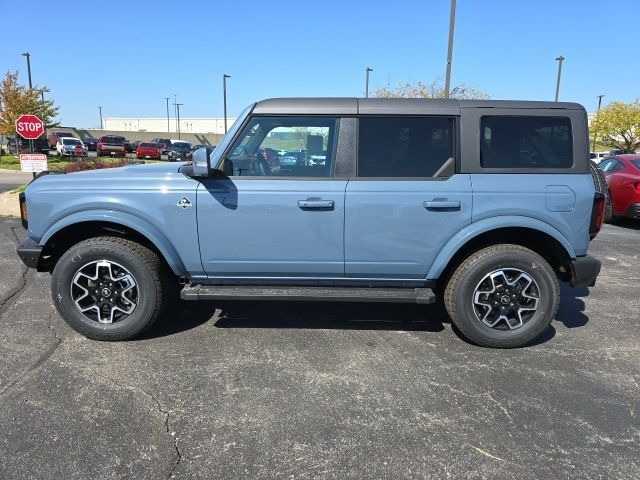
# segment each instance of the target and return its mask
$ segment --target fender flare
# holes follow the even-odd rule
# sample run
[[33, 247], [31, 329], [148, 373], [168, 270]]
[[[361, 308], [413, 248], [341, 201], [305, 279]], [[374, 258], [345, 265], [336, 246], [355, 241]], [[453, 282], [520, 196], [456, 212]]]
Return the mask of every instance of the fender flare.
[[186, 269], [178, 253], [170, 241], [163, 235], [161, 231], [148, 221], [136, 215], [122, 211], [112, 210], [87, 210], [74, 213], [63, 218], [50, 225], [38, 243], [40, 245], [45, 245], [51, 238], [51, 237], [64, 228], [76, 224], [84, 222], [107, 222], [121, 225], [129, 228], [137, 232], [149, 240], [158, 250], [164, 258], [171, 269], [178, 276], [186, 276]]
[[488, 218], [472, 223], [459, 232], [450, 239], [440, 251], [429, 270], [427, 276], [427, 280], [438, 279], [456, 253], [471, 240], [479, 235], [495, 229], [504, 228], [517, 227], [528, 228], [546, 233], [557, 241], [563, 246], [570, 258], [575, 259], [576, 255], [575, 251], [570, 243], [564, 235], [558, 230], [549, 224], [540, 220], [531, 217], [519, 216], [502, 216]]

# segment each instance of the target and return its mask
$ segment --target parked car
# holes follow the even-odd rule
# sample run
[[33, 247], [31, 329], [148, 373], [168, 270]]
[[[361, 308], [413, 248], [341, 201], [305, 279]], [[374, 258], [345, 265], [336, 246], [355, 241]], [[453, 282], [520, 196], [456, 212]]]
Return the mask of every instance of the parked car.
[[280, 157], [280, 166], [294, 166], [305, 165], [306, 161], [306, 153], [299, 151], [284, 151]]
[[[16, 149], [16, 142], [15, 137], [7, 137], [7, 153], [11, 154], [28, 153], [30, 152], [30, 144], [28, 140], [18, 137], [18, 149]], [[50, 151], [49, 144], [47, 139], [43, 137], [40, 138], [33, 141], [34, 152], [39, 153], [43, 153], [48, 154]]]
[[605, 221], [609, 221], [619, 217], [623, 217], [640, 219], [640, 155], [634, 154], [622, 154], [607, 158], [600, 163], [599, 166], [605, 176], [609, 191], [609, 198], [606, 204], [605, 211]]
[[96, 151], [96, 150], [98, 139], [97, 139], [93, 137], [84, 137], [82, 140], [84, 144], [87, 149], [87, 151]]
[[169, 161], [183, 161], [187, 160], [188, 156], [192, 151], [192, 147], [191, 143], [184, 141], [176, 140], [172, 140], [170, 148], [168, 153]]
[[[57, 140], [56, 146], [56, 151], [59, 156], [66, 156], [83, 157], [87, 156], [87, 150], [85, 146], [82, 141], [77, 138], [73, 137], [62, 137]], [[79, 149], [76, 147], [80, 147]]]
[[51, 150], [54, 150], [59, 139], [64, 137], [68, 138], [72, 138], [76, 136], [71, 132], [65, 131], [54, 131], [47, 137], [49, 145], [49, 146]]
[[98, 156], [113, 156], [126, 157], [125, 138], [121, 136], [108, 135], [104, 136], [101, 136], [98, 141], [96, 147], [96, 151]]
[[161, 155], [162, 147], [158, 144], [151, 142], [140, 142], [136, 149], [136, 157], [139, 159], [147, 158], [148, 159], [154, 159], [161, 160]]
[[139, 140], [135, 140], [137, 141], [131, 142], [132, 151], [135, 152], [136, 152], [138, 147], [142, 142]]
[[275, 149], [271, 148], [259, 148], [259, 154], [266, 160], [267, 164], [271, 167], [275, 167], [280, 165], [280, 154]]
[[135, 152], [135, 147], [133, 146], [133, 142], [128, 141], [130, 140], [125, 139], [124, 143], [125, 147], [125, 151], [128, 153], [132, 153]]
[[[37, 177], [20, 196], [22, 220], [28, 236], [16, 250], [27, 266], [52, 272], [52, 299], [62, 319], [83, 335], [104, 341], [132, 338], [151, 326], [176, 290], [184, 300], [281, 300], [433, 303], [439, 295], [453, 323], [466, 338], [482, 346], [505, 348], [527, 345], [547, 330], [560, 304], [560, 281], [575, 287], [594, 286], [601, 262], [587, 255], [589, 243], [601, 227], [605, 195], [596, 190], [588, 156], [586, 110], [575, 103], [420, 99], [270, 99], [253, 104], [242, 113], [215, 149], [197, 149], [192, 163], [180, 165], [165, 163]], [[316, 156], [319, 148], [326, 148], [322, 164], [271, 169], [261, 152], [267, 147], [282, 149], [298, 131], [314, 131], [306, 137], [307, 154]]]
[[155, 138], [154, 137], [153, 142], [162, 145], [162, 154], [168, 154], [172, 143], [170, 139], [164, 138]]

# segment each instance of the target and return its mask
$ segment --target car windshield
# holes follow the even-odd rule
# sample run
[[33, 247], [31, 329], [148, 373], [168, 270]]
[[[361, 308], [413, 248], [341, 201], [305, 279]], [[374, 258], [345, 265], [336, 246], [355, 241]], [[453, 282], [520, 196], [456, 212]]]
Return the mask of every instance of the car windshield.
[[210, 159], [211, 165], [216, 165], [216, 168], [219, 168], [219, 164], [221, 160], [222, 155], [229, 145], [253, 108], [255, 104], [251, 104], [241, 113], [231, 127], [218, 144], [211, 154]]
[[80, 140], [76, 139], [67, 138], [63, 139], [63, 144], [66, 145], [79, 145], [81, 144]]
[[173, 147], [180, 149], [189, 149], [191, 148], [191, 144], [187, 142], [174, 142], [173, 145]]
[[145, 142], [141, 143], [138, 145], [143, 148], [154, 148], [157, 146], [153, 143]]
[[107, 137], [103, 137], [103, 143], [106, 143], [118, 145], [124, 144], [125, 139], [123, 137], [111, 136], [105, 136]]
[[631, 162], [636, 168], [640, 169], [640, 159], [634, 159], [636, 160], [631, 160]]

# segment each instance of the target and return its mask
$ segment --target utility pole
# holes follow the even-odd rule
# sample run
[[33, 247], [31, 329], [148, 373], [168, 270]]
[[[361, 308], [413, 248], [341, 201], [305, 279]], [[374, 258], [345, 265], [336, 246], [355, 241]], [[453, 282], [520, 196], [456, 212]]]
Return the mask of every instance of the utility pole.
[[365, 82], [365, 98], [368, 98], [369, 94], [369, 75], [373, 70], [372, 68], [368, 67], [367, 66], [365, 72], [366, 77]]
[[224, 120], [224, 130], [226, 134], [227, 132], [227, 99], [226, 86], [226, 82], [227, 78], [231, 78], [231, 76], [227, 74], [223, 74], [223, 98]]
[[[28, 76], [29, 88], [30, 92], [33, 89], [32, 84], [31, 72], [30, 63], [30, 54], [29, 52], [25, 52], [21, 55], [26, 57], [27, 61]], [[33, 140], [29, 140], [30, 152], [32, 155], [34, 152], [34, 147]], [[16, 131], [16, 146], [18, 152], [18, 135]], [[34, 173], [34, 177], [35, 179], [35, 175]]]
[[451, 76], [452, 54], [454, 36], [455, 16], [456, 4], [456, 0], [451, 0], [450, 9], [449, 36], [448, 40], [447, 61], [446, 65], [445, 88], [445, 98], [450, 98], [450, 80]]
[[103, 130], [104, 130], [103, 125], [102, 108], [102, 106], [98, 106], [99, 110], [100, 122], [100, 129]]
[[174, 118], [177, 118], [177, 106], [176, 108], [177, 100], [177, 96], [178, 95], [174, 94], [174, 104], [173, 102], [174, 108]]
[[26, 52], [22, 53], [22, 56], [25, 56], [27, 60], [28, 75], [29, 87], [30, 91], [33, 88], [32, 85], [31, 71], [30, 64], [30, 54], [29, 52]]
[[176, 103], [177, 119], [177, 127], [178, 139], [180, 139], [181, 138], [180, 133], [180, 106], [184, 105], [180, 103]]
[[169, 111], [169, 101], [170, 97], [164, 97], [166, 101], [166, 105], [167, 123], [167, 131], [168, 133], [170, 132], [170, 128]]
[[[601, 106], [602, 99], [605, 95], [599, 95], [598, 97], [597, 95], [598, 101], [598, 105], [596, 114], [595, 119], [596, 120], [598, 119]], [[597, 132], [595, 128], [594, 127], [594, 131], [592, 145], [592, 151], [595, 152], [596, 144]]]
[[555, 101], [558, 102], [559, 97], [559, 93], [561, 76], [562, 68], [562, 64], [565, 59], [566, 58], [561, 55], [555, 59], [555, 60], [559, 62], [558, 67], [557, 80], [555, 97]]

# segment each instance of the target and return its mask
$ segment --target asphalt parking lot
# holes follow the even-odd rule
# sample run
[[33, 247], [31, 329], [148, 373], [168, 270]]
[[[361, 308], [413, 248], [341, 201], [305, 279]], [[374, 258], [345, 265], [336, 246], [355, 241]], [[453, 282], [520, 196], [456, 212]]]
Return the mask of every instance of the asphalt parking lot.
[[603, 260], [603, 271], [595, 289], [563, 289], [561, 307], [552, 326], [536, 345], [516, 350], [492, 350], [476, 347], [460, 339], [438, 306], [359, 304], [291, 304], [269, 303], [182, 304], [170, 311], [145, 338], [132, 342], [102, 343], [88, 340], [70, 330], [54, 310], [49, 297], [49, 275], [25, 270], [13, 251], [24, 233], [16, 219], [0, 219], [0, 478], [244, 478], [377, 479], [390, 478], [604, 478], [635, 479], [640, 478], [640, 222], [606, 227], [592, 243], [591, 253]]

